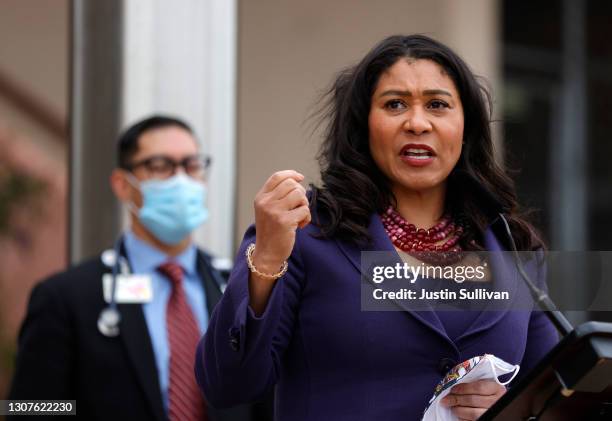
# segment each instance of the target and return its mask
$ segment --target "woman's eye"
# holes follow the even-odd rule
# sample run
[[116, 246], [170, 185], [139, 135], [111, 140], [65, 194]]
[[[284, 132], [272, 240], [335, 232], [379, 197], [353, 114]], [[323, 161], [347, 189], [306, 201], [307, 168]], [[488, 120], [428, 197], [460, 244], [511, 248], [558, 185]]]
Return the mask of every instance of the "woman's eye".
[[439, 100], [432, 100], [429, 105], [430, 108], [438, 110], [437, 109], [449, 108], [448, 102], [447, 104], [446, 102]]
[[388, 101], [385, 105], [385, 108], [392, 110], [399, 110], [405, 108], [405, 104], [400, 100], [395, 99], [397, 100], [392, 100]]

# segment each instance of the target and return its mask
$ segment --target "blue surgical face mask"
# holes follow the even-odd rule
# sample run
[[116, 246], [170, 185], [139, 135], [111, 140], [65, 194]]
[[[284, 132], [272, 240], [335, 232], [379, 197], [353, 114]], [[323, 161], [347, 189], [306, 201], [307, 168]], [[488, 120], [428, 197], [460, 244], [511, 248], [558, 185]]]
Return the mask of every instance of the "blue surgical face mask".
[[137, 216], [142, 225], [148, 229], [157, 239], [166, 244], [171, 245], [176, 245], [207, 219], [209, 212], [205, 205], [206, 187], [202, 182], [197, 181], [181, 172], [167, 179], [162, 180], [152, 179], [138, 182], [130, 173], [128, 180], [140, 190], [143, 200], [142, 208], [138, 209], [131, 204], [130, 208]]

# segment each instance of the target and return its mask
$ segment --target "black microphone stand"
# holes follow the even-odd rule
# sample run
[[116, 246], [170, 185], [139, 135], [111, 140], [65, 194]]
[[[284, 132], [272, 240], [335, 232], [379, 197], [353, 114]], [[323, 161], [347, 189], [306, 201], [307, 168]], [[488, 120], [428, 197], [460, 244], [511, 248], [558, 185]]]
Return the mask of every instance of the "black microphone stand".
[[511, 245], [516, 267], [521, 276], [527, 285], [534, 300], [543, 311], [556, 328], [564, 337], [571, 333], [574, 328], [572, 324], [567, 319], [558, 309], [547, 293], [536, 285], [530, 278], [525, 271], [520, 259], [509, 225], [505, 217], [500, 213], [499, 215], [504, 224]]
[[597, 421], [612, 420], [612, 323], [590, 322], [582, 324], [574, 329], [572, 325], [558, 309], [547, 293], [537, 286], [525, 272], [506, 218], [500, 212], [499, 216], [504, 223], [509, 239], [517, 269], [530, 291], [533, 298], [563, 337], [559, 343], [529, 372], [508, 390], [506, 394], [479, 418], [480, 421], [514, 421], [518, 420], [537, 421], [557, 421], [574, 420]]

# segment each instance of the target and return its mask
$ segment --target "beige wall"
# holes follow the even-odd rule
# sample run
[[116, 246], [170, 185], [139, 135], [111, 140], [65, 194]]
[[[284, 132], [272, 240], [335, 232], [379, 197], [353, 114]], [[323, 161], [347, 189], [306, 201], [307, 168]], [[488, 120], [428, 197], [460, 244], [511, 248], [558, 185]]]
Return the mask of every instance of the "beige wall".
[[[65, 123], [68, 113], [68, 73], [69, 0], [3, 0], [0, 4], [0, 74], [8, 79], [17, 90], [34, 101], [51, 115]], [[15, 131], [38, 146], [42, 152], [60, 165], [65, 166], [67, 139], [63, 139], [9, 101], [0, 91], [0, 125]]]
[[[12, 355], [16, 350], [17, 330], [23, 319], [30, 291], [36, 282], [65, 266], [66, 262], [67, 191], [66, 166], [67, 140], [15, 104], [4, 91], [0, 90], [0, 177], [6, 176], [7, 171], [20, 173], [42, 182], [43, 189], [27, 201], [13, 208], [10, 221], [11, 234], [0, 233], [0, 353], [3, 357], [0, 363], [0, 395], [5, 397], [12, 370]], [[66, 122], [68, 107], [68, 70], [69, 0], [1, 0], [0, 5], [0, 74], [10, 85], [9, 91], [18, 91], [21, 98], [26, 98], [56, 120], [55, 128]]]
[[0, 69], [8, 73], [20, 84], [35, 94], [65, 117], [67, 112], [68, 54], [68, 40], [69, 0], [3, 0], [0, 4]]
[[396, 33], [425, 33], [447, 43], [461, 54], [478, 74], [486, 75], [494, 84], [498, 78], [497, 0], [431, 0], [426, 2], [415, 0], [309, 0], [241, 0], [239, 10], [238, 100], [237, 111], [237, 212], [236, 241], [240, 241], [245, 229], [253, 220], [252, 200], [256, 192], [271, 173], [278, 170], [292, 168], [305, 173], [307, 182], [317, 180], [318, 168], [314, 158], [320, 139], [316, 134], [311, 137], [312, 124], [304, 124], [320, 93], [331, 83], [334, 74], [342, 68], [356, 62], [377, 42], [386, 36]]

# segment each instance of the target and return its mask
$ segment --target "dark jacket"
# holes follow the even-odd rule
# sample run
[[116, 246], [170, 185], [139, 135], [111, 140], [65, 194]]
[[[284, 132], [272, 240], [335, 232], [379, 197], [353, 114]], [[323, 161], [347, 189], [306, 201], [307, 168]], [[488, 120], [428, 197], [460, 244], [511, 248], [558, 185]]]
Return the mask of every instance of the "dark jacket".
[[[263, 314], [257, 317], [249, 307], [248, 277], [249, 271], [244, 254], [248, 245], [256, 240], [253, 226], [246, 233], [224, 295], [212, 315], [207, 333], [199, 346], [196, 368], [199, 383], [212, 405], [221, 408], [256, 399], [276, 384], [276, 421], [363, 420], [407, 421], [420, 419], [436, 385], [454, 365], [472, 357], [488, 353], [493, 354], [512, 364], [520, 364], [522, 372], [528, 372], [557, 342], [557, 332], [543, 312], [533, 310], [530, 300], [523, 310], [504, 309], [479, 312], [461, 335], [453, 339], [449, 337], [435, 311], [416, 311], [403, 301], [389, 302], [389, 306], [398, 311], [363, 311], [363, 293], [361, 275], [362, 251], [381, 251], [397, 256], [378, 215], [373, 215], [368, 229], [373, 244], [367, 249], [336, 239], [321, 238], [319, 229], [312, 224], [298, 231], [287, 273], [277, 280]], [[510, 256], [499, 254], [492, 268], [496, 287], [510, 291], [514, 301], [531, 299], [518, 280], [516, 268]], [[502, 251], [502, 244], [490, 227], [484, 238], [485, 248], [492, 252]], [[533, 262], [525, 267], [533, 279], [543, 282], [545, 269]], [[465, 319], [469, 314], [457, 310], [457, 318]]]
[[[77, 418], [91, 420], [153, 420], [162, 421], [167, 418], [163, 407], [154, 354], [141, 304], [117, 304], [121, 315], [120, 334], [116, 337], [107, 337], [98, 332], [97, 321], [101, 310], [106, 306], [102, 292], [102, 275], [111, 271], [98, 257], [51, 277], [37, 285], [32, 291], [26, 317], [19, 335], [17, 361], [9, 399], [76, 399]], [[210, 256], [199, 250], [197, 267], [205, 289], [209, 315], [221, 296], [224, 280], [221, 274], [212, 267]], [[210, 421], [253, 421], [251, 406], [242, 406], [223, 411], [208, 410]]]

